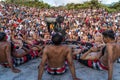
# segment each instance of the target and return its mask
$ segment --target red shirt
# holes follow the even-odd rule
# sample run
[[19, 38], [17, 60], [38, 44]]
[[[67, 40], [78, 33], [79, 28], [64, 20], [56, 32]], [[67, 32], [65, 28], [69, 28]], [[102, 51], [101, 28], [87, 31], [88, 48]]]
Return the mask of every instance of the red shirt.
[[18, 19], [17, 22], [21, 23], [23, 21], [20, 19]]
[[15, 23], [13, 25], [13, 27], [17, 28], [15, 27], [19, 26]]

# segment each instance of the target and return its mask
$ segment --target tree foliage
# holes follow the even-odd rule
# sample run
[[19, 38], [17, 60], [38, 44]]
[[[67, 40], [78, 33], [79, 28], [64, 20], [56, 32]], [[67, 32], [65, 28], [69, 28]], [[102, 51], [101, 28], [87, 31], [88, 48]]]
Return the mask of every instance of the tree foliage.
[[118, 11], [120, 11], [120, 1], [118, 2], [117, 2], [112, 6], [110, 6], [110, 8], [115, 9]]
[[42, 1], [36, 0], [6, 0], [6, 2], [13, 3], [26, 6], [31, 7], [45, 8], [53, 8], [57, 9], [55, 8], [62, 9], [60, 8], [65, 9], [89, 9], [87, 8], [91, 9], [89, 8], [94, 9], [95, 8], [96, 9], [103, 8], [107, 10], [109, 12], [113, 12], [120, 11], [120, 1], [115, 3], [114, 5], [108, 6], [107, 6], [103, 4], [100, 4], [102, 3], [98, 1], [100, 0], [95, 0], [87, 1], [82, 4], [78, 4], [70, 3], [65, 6], [53, 7], [50, 6], [49, 4], [45, 3], [41, 0]]
[[89, 9], [87, 8], [91, 9], [89, 8], [94, 9], [96, 9], [103, 8], [107, 10], [107, 11], [111, 13], [112, 12], [120, 11], [120, 1], [115, 3], [113, 6], [108, 7], [108, 6], [103, 4], [97, 0], [92, 0], [90, 1], [85, 2], [82, 4], [73, 4], [75, 3], [68, 4], [66, 5], [67, 9]]
[[90, 1], [85, 2], [82, 4], [73, 4], [75, 3], [68, 4], [66, 5], [68, 9], [80, 9], [93, 8], [100, 8], [101, 6], [100, 2], [97, 1], [99, 0], [92, 0]]
[[50, 5], [46, 3], [42, 2], [44, 1], [35, 0], [31, 1], [33, 0], [6, 0], [7, 3], [12, 3], [26, 6], [31, 7], [44, 8], [50, 8]]

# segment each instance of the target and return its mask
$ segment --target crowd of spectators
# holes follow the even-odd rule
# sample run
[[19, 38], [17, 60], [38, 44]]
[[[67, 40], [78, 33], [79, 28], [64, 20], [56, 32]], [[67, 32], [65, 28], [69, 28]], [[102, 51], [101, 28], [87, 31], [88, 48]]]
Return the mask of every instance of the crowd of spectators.
[[[64, 17], [64, 21], [60, 24], [60, 28], [64, 31], [65, 35], [65, 40], [74, 41], [86, 42], [93, 43], [98, 42], [103, 43], [102, 38], [98, 38], [103, 36], [100, 34], [105, 30], [113, 30], [116, 34], [116, 41], [119, 42], [120, 38], [120, 12], [110, 13], [109, 13], [104, 9], [83, 9], [77, 10], [51, 9], [42, 9], [38, 8], [21, 6], [13, 4], [0, 3], [0, 32], [5, 32], [7, 36], [7, 41], [12, 43], [15, 47], [15, 49], [21, 49], [23, 46], [29, 48], [34, 47], [33, 50], [39, 50], [43, 48], [42, 46], [42, 48], [36, 45], [47, 43], [46, 42], [46, 41], [51, 40], [51, 35], [48, 29], [48, 28], [47, 24], [45, 20], [46, 16], [52, 17], [56, 17], [56, 19], [58, 15], [60, 15]], [[52, 34], [55, 33], [54, 28], [55, 27], [54, 24], [50, 24], [50, 26], [49, 26], [52, 31], [51, 32]], [[18, 50], [18, 54], [20, 51], [21, 50]], [[35, 47], [33, 46], [37, 46]]]

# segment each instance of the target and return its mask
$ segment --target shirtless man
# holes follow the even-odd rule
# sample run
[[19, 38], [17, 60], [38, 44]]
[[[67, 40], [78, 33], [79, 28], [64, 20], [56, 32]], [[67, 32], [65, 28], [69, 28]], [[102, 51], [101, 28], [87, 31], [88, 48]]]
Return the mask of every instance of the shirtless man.
[[17, 69], [13, 66], [11, 54], [11, 45], [8, 41], [7, 43], [6, 36], [6, 34], [2, 32], [0, 32], [0, 47], [1, 45], [0, 50], [1, 52], [0, 53], [1, 57], [0, 55], [0, 64], [3, 64], [8, 63], [10, 68], [11, 68], [12, 72], [17, 73], [21, 72], [19, 71], [21, 70]]
[[[84, 54], [84, 58], [82, 55], [82, 57], [79, 61], [85, 65], [92, 68], [100, 70], [108, 70], [108, 80], [112, 80], [113, 70], [113, 66], [114, 62], [120, 57], [119, 49], [120, 51], [120, 44], [115, 43], [115, 34], [112, 30], [108, 30], [102, 33], [103, 35], [103, 40], [106, 44], [106, 45], [103, 49], [101, 56], [98, 60], [84, 60], [85, 57], [89, 54], [89, 51], [87, 55], [86, 53], [86, 56]], [[94, 51], [94, 48], [91, 48], [90, 51]]]
[[[119, 45], [120, 41], [120, 32], [118, 32], [116, 36], [116, 43], [118, 43]], [[119, 63], [120, 63], [120, 58], [116, 61]]]
[[52, 41], [54, 45], [49, 45], [44, 48], [42, 60], [39, 68], [38, 79], [39, 80], [43, 79], [42, 78], [42, 76], [44, 69], [44, 67], [47, 61], [47, 69], [46, 69], [49, 74], [57, 75], [62, 74], [66, 71], [65, 62], [66, 59], [68, 62], [68, 64], [70, 68], [72, 75], [73, 80], [81, 80], [76, 77], [75, 69], [73, 64], [72, 55], [72, 49], [64, 45], [61, 45], [62, 39], [63, 39], [61, 34], [57, 33], [56, 34], [52, 36]]

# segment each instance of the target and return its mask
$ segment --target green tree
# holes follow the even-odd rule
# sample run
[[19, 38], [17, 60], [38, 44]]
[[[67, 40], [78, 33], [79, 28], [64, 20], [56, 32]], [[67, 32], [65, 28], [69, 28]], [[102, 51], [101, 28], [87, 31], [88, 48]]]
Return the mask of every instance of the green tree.
[[35, 0], [33, 1], [38, 2], [40, 0]]
[[101, 5], [98, 0], [91, 0], [91, 8], [100, 8], [101, 6]]
[[120, 1], [118, 2], [117, 2], [112, 6], [110, 7], [113, 9], [117, 9], [115, 10], [120, 11]]
[[11, 3], [14, 3], [14, 0], [11, 0]]

